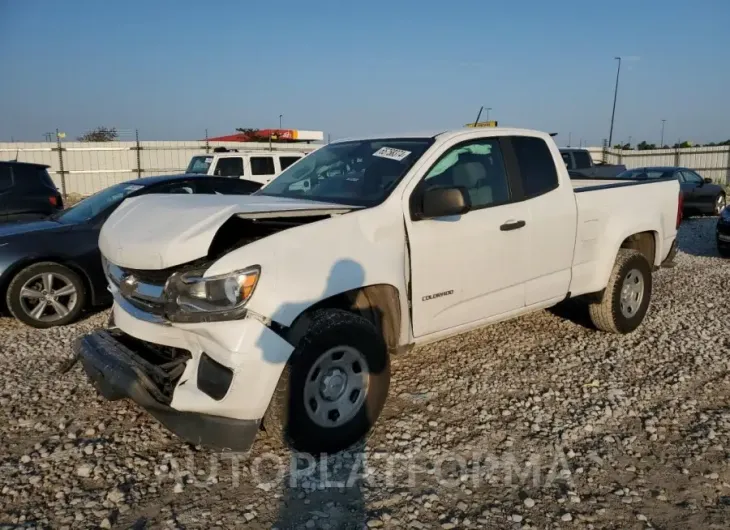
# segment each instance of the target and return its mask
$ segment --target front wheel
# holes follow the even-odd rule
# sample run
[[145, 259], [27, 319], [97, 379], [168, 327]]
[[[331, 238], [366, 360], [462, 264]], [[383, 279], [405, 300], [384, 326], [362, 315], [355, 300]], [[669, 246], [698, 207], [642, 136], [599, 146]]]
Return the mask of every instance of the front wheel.
[[387, 348], [382, 336], [371, 322], [360, 316], [343, 310], [325, 309], [314, 313], [309, 328], [296, 347], [288, 365], [283, 371], [264, 419], [264, 427], [267, 433], [290, 445], [296, 450], [312, 453], [332, 453], [346, 448], [359, 440], [371, 430], [384, 406], [389, 387], [390, 371]]
[[20, 271], [12, 280], [7, 290], [6, 303], [12, 315], [21, 322], [36, 328], [46, 328], [68, 324], [76, 320], [82, 312], [85, 301], [85, 290], [83, 282], [77, 273], [61, 264], [50, 262], [43, 262], [33, 264]]
[[600, 301], [589, 304], [589, 311], [592, 322], [600, 330], [613, 333], [622, 334], [629, 333], [635, 330], [642, 322], [648, 309], [652, 288], [652, 281], [651, 268], [645, 256], [636, 250], [620, 249], [618, 254], [606, 288]]

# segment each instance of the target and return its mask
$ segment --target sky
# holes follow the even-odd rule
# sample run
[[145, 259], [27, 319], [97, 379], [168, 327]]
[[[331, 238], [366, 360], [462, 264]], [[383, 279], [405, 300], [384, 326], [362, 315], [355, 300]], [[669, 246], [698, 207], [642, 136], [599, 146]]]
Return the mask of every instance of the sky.
[[498, 2], [494, 0], [400, 0], [357, 2], [334, 0], [223, 1], [151, 0], [100, 1], [0, 0], [0, 141], [41, 141], [45, 132], [61, 129], [70, 139], [97, 126], [115, 127], [132, 137], [136, 128], [144, 140], [189, 140], [231, 133], [237, 128], [278, 128], [280, 114], [284, 128], [322, 130], [333, 139], [357, 135], [455, 128], [474, 120], [481, 106], [492, 108], [488, 116], [501, 124], [556, 132], [559, 145], [600, 145], [609, 132], [617, 63], [614, 57], [623, 56], [612, 143], [646, 140], [658, 144], [665, 118], [665, 144], [679, 139], [704, 142], [730, 139], [730, 0], [642, 0], [605, 2], [525, 0]]

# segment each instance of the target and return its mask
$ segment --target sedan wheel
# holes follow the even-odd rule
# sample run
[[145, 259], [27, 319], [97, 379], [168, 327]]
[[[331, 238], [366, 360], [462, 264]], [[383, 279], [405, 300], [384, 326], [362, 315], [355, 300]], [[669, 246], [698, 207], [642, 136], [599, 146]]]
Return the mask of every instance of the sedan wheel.
[[724, 194], [720, 194], [716, 199], [715, 203], [714, 214], [719, 216], [721, 212], [722, 212], [726, 205], [726, 197]]
[[83, 307], [85, 297], [84, 286], [79, 276], [72, 270], [59, 264], [47, 262], [32, 265], [23, 270], [15, 276], [8, 289], [7, 298], [7, 305], [13, 315], [19, 320], [33, 327], [44, 328], [70, 323], [78, 317]]
[[45, 322], [53, 322], [61, 319], [69, 314], [77, 304], [78, 298], [77, 289], [67, 277], [57, 273], [47, 272], [31, 277], [22, 287], [20, 293], [20, 304], [23, 310], [34, 319]]

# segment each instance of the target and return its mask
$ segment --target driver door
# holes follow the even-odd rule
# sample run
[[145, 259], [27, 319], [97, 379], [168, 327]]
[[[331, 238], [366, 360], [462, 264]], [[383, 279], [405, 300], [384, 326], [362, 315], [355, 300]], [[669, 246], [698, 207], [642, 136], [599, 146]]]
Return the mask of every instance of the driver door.
[[466, 328], [523, 308], [525, 304], [525, 292], [528, 234], [523, 227], [529, 223], [529, 211], [525, 202], [514, 202], [509, 175], [505, 167], [500, 140], [493, 137], [458, 143], [445, 151], [414, 190], [410, 200], [417, 201], [420, 193], [430, 186], [459, 186], [467, 189], [472, 207], [466, 214], [432, 219], [414, 220], [409, 215], [406, 220], [410, 251], [412, 312], [414, 337], [421, 337], [456, 328]]

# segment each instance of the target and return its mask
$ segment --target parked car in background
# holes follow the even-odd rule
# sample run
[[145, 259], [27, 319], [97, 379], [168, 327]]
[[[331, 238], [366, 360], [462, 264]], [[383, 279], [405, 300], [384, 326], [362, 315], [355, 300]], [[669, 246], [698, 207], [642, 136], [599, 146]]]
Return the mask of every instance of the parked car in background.
[[180, 437], [193, 443], [244, 451], [252, 444], [262, 419], [268, 434], [306, 452], [338, 451], [358, 440], [372, 428], [388, 396], [391, 354], [557, 304], [574, 296], [586, 304], [595, 327], [607, 332], [628, 333], [639, 327], [651, 303], [653, 270], [670, 262], [676, 247], [679, 187], [675, 180], [613, 183], [571, 181], [550, 135], [522, 129], [485, 128], [414, 135], [370, 137], [331, 143], [301, 160], [259, 191], [247, 197], [149, 196], [123, 203], [106, 222], [98, 239], [114, 299], [114, 328], [84, 335], [75, 346], [88, 376], [108, 400], [131, 398]]
[[196, 174], [236, 178], [248, 180], [257, 183], [261, 186], [265, 185], [281, 172], [316, 148], [312, 147], [311, 149], [275, 151], [271, 150], [239, 151], [231, 150], [217, 151], [210, 154], [193, 156], [186, 170], [186, 174]]
[[626, 165], [595, 164], [589, 151], [585, 149], [580, 149], [564, 148], [559, 151], [571, 178], [611, 178], [615, 176], [626, 169]]
[[0, 161], [0, 222], [25, 220], [41, 218], [49, 215], [63, 208], [62, 198], [47, 171], [48, 166], [31, 163], [11, 161]]
[[683, 212], [685, 216], [694, 214], [719, 215], [726, 205], [726, 193], [723, 187], [714, 183], [710, 178], [704, 178], [693, 170], [682, 167], [672, 167], [657, 166], [630, 169], [620, 174], [615, 178], [621, 179], [646, 180], [665, 178], [675, 178], [679, 181], [683, 199]]
[[[259, 187], [247, 181], [189, 175], [176, 175], [142, 178], [111, 186], [83, 200], [72, 207], [40, 220], [0, 225], [0, 300], [4, 301], [5, 307], [15, 318], [33, 327], [42, 328], [67, 324], [77, 319], [85, 307], [110, 301], [101, 262], [98, 240], [102, 224], [124, 199], [147, 194], [179, 193], [184, 194], [248, 194]], [[181, 222], [186, 212], [180, 212]], [[137, 237], [145, 237], [141, 230]]]
[[718, 252], [722, 258], [730, 258], [730, 206], [726, 206], [721, 212], [716, 227], [716, 240]]

